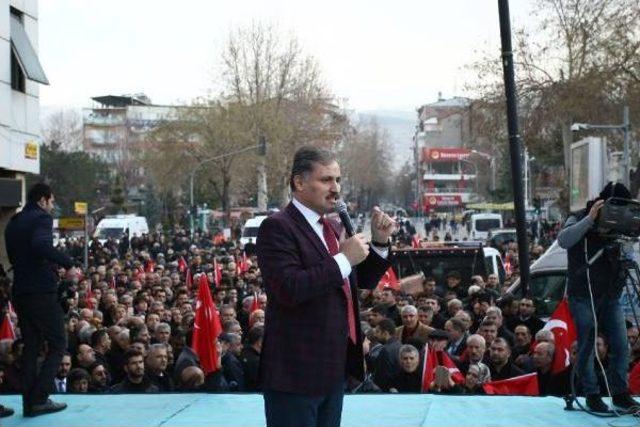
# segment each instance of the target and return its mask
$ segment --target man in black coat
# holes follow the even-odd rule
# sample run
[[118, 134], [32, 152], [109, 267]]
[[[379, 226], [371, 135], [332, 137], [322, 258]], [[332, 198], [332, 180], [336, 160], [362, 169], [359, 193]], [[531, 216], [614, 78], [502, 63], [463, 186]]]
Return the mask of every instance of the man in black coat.
[[246, 344], [242, 351], [240, 358], [243, 368], [246, 391], [251, 391], [253, 392], [261, 390], [259, 378], [259, 366], [264, 330], [263, 326], [254, 326], [248, 333], [246, 339]]
[[[72, 268], [73, 262], [69, 257], [53, 248], [53, 219], [51, 215], [55, 199], [50, 187], [43, 183], [37, 183], [30, 189], [26, 206], [10, 220], [5, 231], [5, 238], [8, 256], [14, 270], [13, 299], [25, 345], [22, 358], [23, 376], [23, 412], [25, 416], [35, 416], [62, 410], [66, 408], [66, 404], [50, 401], [49, 396], [54, 390], [54, 379], [66, 349], [66, 336], [64, 322], [64, 314], [58, 298], [58, 279], [56, 271], [57, 265], [68, 269]], [[48, 351], [38, 374], [37, 359], [44, 340], [48, 342]]]
[[508, 342], [505, 338], [499, 337], [494, 339], [490, 347], [490, 357], [489, 366], [491, 374], [491, 379], [494, 381], [507, 379], [522, 375], [525, 373], [511, 361], [511, 348]]
[[393, 376], [400, 373], [401, 369], [399, 355], [399, 351], [402, 344], [395, 334], [395, 323], [390, 319], [384, 319], [375, 327], [375, 334], [377, 339], [383, 346], [373, 364], [373, 380], [375, 384], [383, 390], [387, 391], [391, 386], [391, 380]]

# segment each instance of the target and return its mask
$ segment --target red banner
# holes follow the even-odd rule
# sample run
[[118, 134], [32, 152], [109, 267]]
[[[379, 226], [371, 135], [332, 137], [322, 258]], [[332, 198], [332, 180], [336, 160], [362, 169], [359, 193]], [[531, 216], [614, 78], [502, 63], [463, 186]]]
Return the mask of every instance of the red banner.
[[462, 197], [459, 195], [424, 195], [424, 206], [428, 209], [436, 207], [455, 207], [462, 206]]
[[422, 151], [422, 159], [424, 162], [435, 161], [456, 161], [461, 160], [467, 158], [471, 154], [470, 150], [462, 148], [428, 148], [424, 147]]

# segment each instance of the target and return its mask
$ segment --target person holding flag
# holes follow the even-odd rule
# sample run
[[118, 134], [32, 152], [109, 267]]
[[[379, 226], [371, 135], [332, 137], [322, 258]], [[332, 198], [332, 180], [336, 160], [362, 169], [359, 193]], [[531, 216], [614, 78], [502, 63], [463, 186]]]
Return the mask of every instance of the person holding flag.
[[341, 240], [338, 225], [325, 215], [334, 212], [340, 192], [341, 173], [335, 154], [327, 150], [313, 147], [304, 147], [295, 152], [290, 179], [293, 200], [285, 209], [266, 218], [259, 228], [257, 242], [257, 258], [269, 304], [266, 308], [265, 334], [261, 358], [261, 370], [267, 426], [340, 426], [344, 390], [349, 376], [361, 382], [364, 378], [364, 362], [360, 324], [357, 320], [358, 307], [357, 288], [374, 289], [391, 264], [388, 260], [390, 237], [396, 226], [395, 222], [378, 208], [373, 209], [371, 223], [371, 242], [367, 243], [361, 233]]

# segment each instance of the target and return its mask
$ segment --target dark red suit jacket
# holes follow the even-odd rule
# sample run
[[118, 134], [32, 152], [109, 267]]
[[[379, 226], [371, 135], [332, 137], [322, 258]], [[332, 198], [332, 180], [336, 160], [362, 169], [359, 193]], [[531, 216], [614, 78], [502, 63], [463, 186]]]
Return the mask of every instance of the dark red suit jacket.
[[[346, 299], [342, 289], [343, 281], [338, 265], [300, 211], [291, 202], [284, 210], [269, 217], [261, 224], [257, 239], [257, 251], [258, 261], [268, 299], [265, 323], [265, 331], [261, 356], [260, 369], [263, 390], [272, 390], [309, 395], [324, 395], [335, 391], [348, 375], [363, 380], [364, 372], [360, 323], [356, 321], [358, 343], [354, 346], [348, 339]], [[359, 314], [356, 282], [359, 288], [373, 289], [391, 264], [371, 250], [368, 258], [356, 267], [350, 277], [351, 291], [357, 320]]]

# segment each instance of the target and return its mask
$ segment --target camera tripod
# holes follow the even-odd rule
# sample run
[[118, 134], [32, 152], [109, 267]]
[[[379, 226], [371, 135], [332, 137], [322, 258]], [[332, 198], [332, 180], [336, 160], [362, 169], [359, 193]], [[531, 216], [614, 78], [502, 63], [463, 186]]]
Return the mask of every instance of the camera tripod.
[[[640, 300], [640, 268], [635, 260], [628, 257], [622, 249], [623, 242], [638, 242], [638, 238], [617, 235], [612, 237], [614, 242], [597, 251], [587, 262], [584, 268], [586, 270], [601, 257], [605, 253], [618, 262], [621, 270], [614, 286], [621, 282], [624, 290], [633, 315], [635, 326], [640, 327], [636, 305]], [[564, 397], [566, 404], [565, 410], [574, 410], [573, 404], [574, 402], [584, 411], [592, 415], [600, 417], [609, 417], [618, 416], [626, 414], [633, 414], [637, 416], [637, 409], [626, 411], [621, 411], [614, 409], [604, 413], [596, 413], [586, 408], [577, 400], [577, 396], [575, 388], [576, 367], [575, 364], [570, 375], [571, 390], [571, 394]], [[594, 307], [594, 324], [597, 328], [597, 320]], [[606, 381], [606, 373], [600, 362], [601, 369]], [[607, 382], [607, 390], [610, 396], [610, 390]], [[586, 242], [585, 244], [585, 259], [586, 257]], [[637, 339], [630, 345], [635, 345]], [[594, 303], [592, 294], [592, 304]]]

